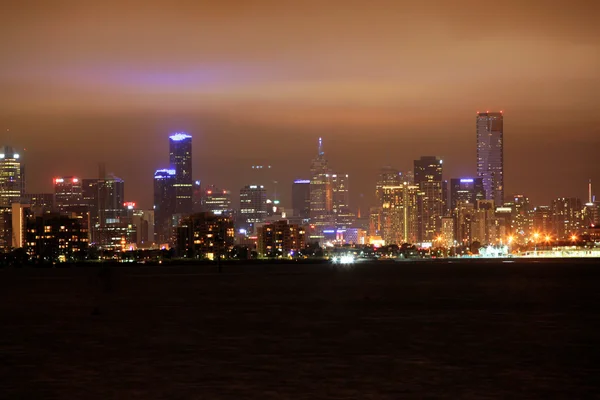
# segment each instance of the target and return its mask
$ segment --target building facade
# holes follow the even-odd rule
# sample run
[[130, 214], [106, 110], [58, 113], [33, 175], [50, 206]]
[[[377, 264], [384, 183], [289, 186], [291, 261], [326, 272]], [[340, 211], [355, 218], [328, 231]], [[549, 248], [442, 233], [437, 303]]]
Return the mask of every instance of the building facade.
[[419, 205], [419, 242], [432, 242], [438, 236], [441, 226], [441, 217], [444, 216], [444, 202], [442, 186], [442, 181], [443, 161], [435, 156], [424, 156], [414, 162], [414, 184], [420, 188]]
[[226, 258], [234, 243], [234, 224], [232, 218], [224, 215], [216, 215], [210, 212], [202, 212], [183, 218], [180, 224], [176, 229], [177, 233], [176, 250], [179, 257], [209, 259]]
[[192, 213], [193, 205], [192, 199], [193, 195], [192, 164], [192, 136], [186, 133], [181, 132], [169, 136], [170, 152], [170, 168], [175, 171], [175, 214], [188, 215]]
[[299, 217], [304, 220], [308, 220], [310, 217], [310, 179], [298, 179], [293, 182], [292, 189], [292, 207], [294, 216]]
[[0, 207], [9, 207], [14, 202], [18, 202], [25, 191], [25, 186], [24, 167], [21, 162], [21, 158], [19, 154], [14, 151], [12, 147], [8, 146], [5, 146], [2, 153], [0, 153]]
[[311, 172], [310, 187], [310, 215], [311, 225], [315, 226], [317, 231], [333, 227], [335, 223], [333, 212], [333, 191], [331, 179], [331, 174], [325, 154], [323, 150], [322, 139], [319, 138], [318, 154], [316, 158], [312, 160], [310, 171]]
[[476, 121], [477, 147], [477, 174], [482, 179], [487, 200], [495, 200], [495, 204], [500, 205], [504, 204], [504, 187], [503, 164], [503, 116], [502, 112], [488, 112], [484, 113], [478, 113]]
[[154, 210], [155, 216], [154, 220], [155, 224], [154, 230], [155, 236], [155, 243], [160, 245], [167, 244], [172, 242], [172, 233], [173, 229], [172, 220], [176, 210], [175, 187], [175, 170], [171, 169], [160, 169], [155, 172], [154, 177]]
[[306, 244], [305, 239], [305, 232], [303, 228], [295, 224], [290, 224], [285, 220], [279, 220], [259, 227], [257, 233], [258, 238], [257, 245], [258, 253], [260, 257], [273, 258], [285, 258], [293, 256], [299, 251], [305, 248]]
[[256, 224], [264, 222], [268, 214], [267, 207], [267, 200], [266, 189], [261, 185], [247, 185], [240, 190], [239, 224], [242, 229], [245, 229], [249, 232], [253, 232]]

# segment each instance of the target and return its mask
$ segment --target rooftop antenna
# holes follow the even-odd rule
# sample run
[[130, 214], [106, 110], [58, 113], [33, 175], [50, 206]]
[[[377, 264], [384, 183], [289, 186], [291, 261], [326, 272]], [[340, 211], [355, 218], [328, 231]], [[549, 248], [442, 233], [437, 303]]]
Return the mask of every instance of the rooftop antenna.
[[100, 162], [98, 166], [99, 179], [101, 179], [101, 180], [106, 178], [106, 166], [104, 162]]
[[318, 155], [320, 156], [324, 154], [323, 150], [322, 149], [322, 139], [320, 136], [318, 142], [319, 143], [318, 146]]
[[593, 180], [589, 179], [588, 188], [588, 203], [592, 203], [592, 181]]

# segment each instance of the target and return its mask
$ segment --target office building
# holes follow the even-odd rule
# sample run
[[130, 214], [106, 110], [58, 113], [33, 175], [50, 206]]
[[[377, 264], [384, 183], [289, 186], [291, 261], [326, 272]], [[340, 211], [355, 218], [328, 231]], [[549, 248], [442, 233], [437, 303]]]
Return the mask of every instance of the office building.
[[175, 188], [176, 172], [172, 169], [160, 169], [155, 172], [154, 177], [154, 200], [155, 226], [154, 230], [155, 236], [155, 242], [160, 245], [172, 243], [172, 220], [176, 207]]
[[305, 248], [305, 230], [296, 224], [290, 224], [285, 219], [260, 226], [257, 230], [258, 241], [257, 242], [257, 249], [260, 257], [275, 258], [283, 258], [292, 257], [299, 251]]
[[536, 206], [533, 211], [533, 228], [532, 237], [534, 234], [543, 235], [548, 235], [553, 233], [554, 229], [553, 225], [552, 210], [550, 206]]
[[444, 214], [444, 203], [442, 187], [442, 179], [443, 161], [434, 156], [424, 156], [414, 162], [414, 179], [415, 185], [419, 187], [420, 191], [419, 204], [419, 242], [432, 242], [437, 236], [441, 227], [441, 218]]
[[2, 153], [0, 153], [0, 207], [10, 207], [13, 202], [18, 202], [25, 190], [24, 168], [22, 164], [20, 155], [14, 151], [12, 147], [8, 146], [5, 146]]
[[510, 232], [514, 240], [519, 244], [526, 244], [533, 231], [533, 211], [528, 197], [522, 194], [516, 194], [511, 197], [511, 201], [504, 204], [505, 207], [510, 207], [512, 211], [511, 216], [511, 221]]
[[319, 137], [318, 153], [316, 158], [312, 160], [310, 171], [311, 172], [310, 191], [310, 215], [311, 225], [315, 226], [317, 231], [333, 227], [335, 223], [333, 212], [333, 194], [331, 178], [331, 174], [323, 148], [322, 139]]
[[293, 182], [292, 189], [292, 207], [294, 216], [301, 218], [306, 220], [310, 218], [310, 179], [298, 179]]
[[228, 215], [232, 216], [233, 212], [231, 198], [231, 191], [219, 188], [215, 185], [210, 185], [204, 188], [201, 211], [204, 212], [211, 212], [217, 215]]
[[245, 229], [249, 232], [254, 232], [255, 224], [264, 222], [267, 215], [267, 202], [266, 191], [263, 185], [247, 185], [240, 190], [239, 222], [240, 220], [239, 226], [241, 229]]
[[55, 204], [57, 211], [62, 213], [79, 212], [82, 208], [87, 206], [83, 199], [82, 182], [80, 178], [73, 176], [66, 176], [62, 177], [58, 177], [54, 178], [54, 192]]
[[193, 191], [192, 168], [192, 136], [188, 134], [180, 132], [169, 136], [170, 150], [170, 169], [175, 170], [175, 214], [180, 214], [184, 215], [192, 213], [193, 205], [192, 201]]
[[177, 253], [180, 257], [209, 259], [226, 258], [234, 244], [234, 226], [233, 221], [230, 217], [223, 215], [216, 215], [210, 212], [202, 212], [183, 218], [176, 229], [177, 235], [176, 247]]
[[379, 220], [380, 224], [380, 235], [386, 245], [394, 244], [415, 243], [418, 241], [419, 231], [418, 206], [419, 202], [418, 197], [420, 192], [418, 187], [406, 182], [397, 186], [382, 186], [379, 188], [382, 204], [380, 210]]
[[456, 234], [455, 238], [458, 245], [469, 246], [473, 241], [472, 225], [476, 218], [475, 211], [476, 203], [464, 202], [458, 202], [456, 206], [456, 219], [455, 228]]
[[482, 178], [454, 178], [450, 180], [450, 212], [455, 212], [458, 202], [476, 204], [477, 200], [485, 200], [485, 192], [483, 188], [483, 183]]
[[503, 114], [495, 112], [487, 112], [483, 113], [478, 113], [476, 122], [477, 144], [477, 174], [482, 180], [485, 193], [487, 200], [494, 200], [496, 204], [500, 205], [504, 203], [503, 151]]
[[582, 202], [579, 198], [558, 198], [553, 201], [552, 206], [553, 231], [554, 239], [561, 240], [567, 240], [584, 226]]
[[332, 209], [336, 227], [339, 229], [348, 228], [354, 224], [356, 217], [355, 213], [352, 212], [350, 208], [349, 185], [349, 174], [331, 174], [332, 198]]
[[455, 219], [452, 217], [442, 217], [441, 222], [441, 231], [437, 241], [434, 245], [448, 248], [453, 247], [455, 243], [455, 231], [456, 233], [455, 224]]

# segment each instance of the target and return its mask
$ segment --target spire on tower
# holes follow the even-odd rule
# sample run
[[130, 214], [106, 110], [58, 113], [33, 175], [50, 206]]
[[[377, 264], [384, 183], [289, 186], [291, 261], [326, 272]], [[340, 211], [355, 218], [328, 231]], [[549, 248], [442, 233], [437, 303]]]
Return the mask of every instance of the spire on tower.
[[320, 156], [324, 154], [323, 150], [322, 149], [322, 139], [320, 136], [318, 142], [319, 142], [318, 149], [318, 155]]

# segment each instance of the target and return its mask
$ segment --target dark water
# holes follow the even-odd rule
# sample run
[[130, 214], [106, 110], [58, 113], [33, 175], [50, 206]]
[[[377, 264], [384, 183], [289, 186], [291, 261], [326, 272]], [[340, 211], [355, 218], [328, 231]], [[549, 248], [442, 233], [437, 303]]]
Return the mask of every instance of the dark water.
[[0, 270], [0, 397], [11, 399], [156, 399], [247, 399], [325, 398], [346, 399], [451, 398], [594, 398], [600, 393], [600, 372], [598, 342], [600, 335], [600, 266], [595, 263], [553, 263], [477, 264], [362, 264], [351, 270], [331, 270], [327, 265], [227, 267], [218, 275], [214, 267], [120, 268], [103, 275], [92, 269]]

